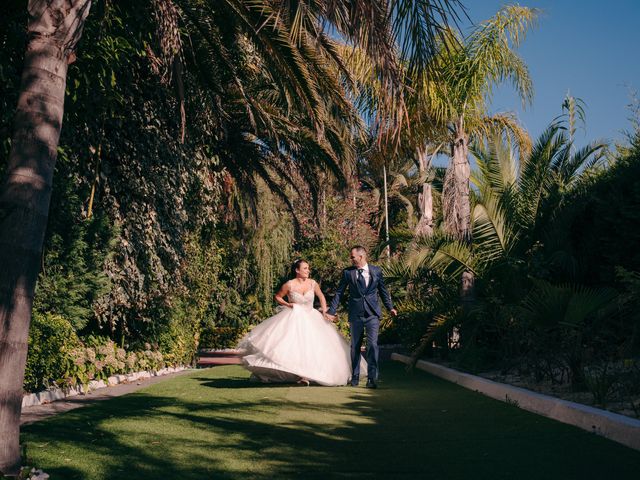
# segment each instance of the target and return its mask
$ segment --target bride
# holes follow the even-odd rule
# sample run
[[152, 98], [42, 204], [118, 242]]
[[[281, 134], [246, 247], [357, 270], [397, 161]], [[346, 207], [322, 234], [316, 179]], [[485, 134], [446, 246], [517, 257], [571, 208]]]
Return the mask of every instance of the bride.
[[[292, 266], [292, 279], [284, 283], [275, 296], [275, 301], [284, 307], [281, 311], [253, 328], [240, 342], [238, 348], [246, 352], [242, 359], [245, 367], [252, 372], [252, 377], [263, 382], [296, 382], [307, 385], [311, 382], [327, 386], [346, 385], [351, 375], [350, 346], [326, 316], [327, 307], [325, 298], [317, 282], [309, 278], [310, 271], [309, 264], [303, 260], [297, 260]], [[319, 297], [322, 314], [313, 308], [314, 296]], [[366, 373], [366, 366], [361, 358], [360, 370]]]

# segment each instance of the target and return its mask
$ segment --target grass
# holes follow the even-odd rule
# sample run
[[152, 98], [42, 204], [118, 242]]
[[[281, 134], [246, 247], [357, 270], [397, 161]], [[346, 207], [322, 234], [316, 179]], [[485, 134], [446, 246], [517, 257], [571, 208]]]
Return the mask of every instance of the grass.
[[248, 373], [237, 366], [211, 368], [156, 384], [138, 392], [73, 411], [24, 427], [23, 437], [30, 463], [44, 469], [54, 479], [177, 479], [314, 478], [543, 479], [637, 479], [640, 468], [640, 453], [589, 433], [520, 410], [514, 406], [498, 402], [421, 372], [406, 373], [401, 364], [383, 364], [380, 389], [283, 386], [268, 386], [248, 382]]

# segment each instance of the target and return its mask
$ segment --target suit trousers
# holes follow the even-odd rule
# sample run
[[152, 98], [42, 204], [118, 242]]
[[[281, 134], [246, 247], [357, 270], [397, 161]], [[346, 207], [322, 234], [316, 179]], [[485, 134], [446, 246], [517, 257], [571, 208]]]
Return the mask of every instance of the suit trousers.
[[380, 323], [380, 318], [377, 316], [355, 316], [349, 318], [351, 340], [352, 381], [359, 379], [360, 355], [363, 339], [363, 335], [366, 331], [367, 347], [365, 357], [368, 364], [368, 378], [375, 381], [378, 377], [378, 360], [379, 356], [378, 339], [378, 335]]

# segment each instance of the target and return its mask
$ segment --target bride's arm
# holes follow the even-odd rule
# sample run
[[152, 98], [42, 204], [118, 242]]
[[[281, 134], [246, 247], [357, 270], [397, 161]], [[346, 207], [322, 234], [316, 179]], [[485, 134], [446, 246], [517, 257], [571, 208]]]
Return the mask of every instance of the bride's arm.
[[285, 282], [277, 293], [275, 294], [274, 299], [277, 303], [283, 306], [291, 308], [293, 307], [293, 304], [286, 301], [283, 297], [289, 294], [289, 282]]
[[320, 302], [321, 308], [321, 313], [324, 315], [322, 316], [326, 315], [327, 310], [327, 306], [326, 299], [320, 288], [319, 284], [318, 283], [314, 281], [314, 291]]

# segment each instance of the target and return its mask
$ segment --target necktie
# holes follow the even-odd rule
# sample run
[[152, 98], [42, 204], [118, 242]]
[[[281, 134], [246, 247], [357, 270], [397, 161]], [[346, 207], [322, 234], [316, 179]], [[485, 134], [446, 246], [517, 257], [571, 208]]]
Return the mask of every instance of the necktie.
[[363, 290], [366, 288], [366, 284], [365, 279], [363, 274], [364, 270], [365, 269], [359, 268], [358, 271], [358, 277], [357, 279], [359, 287]]

